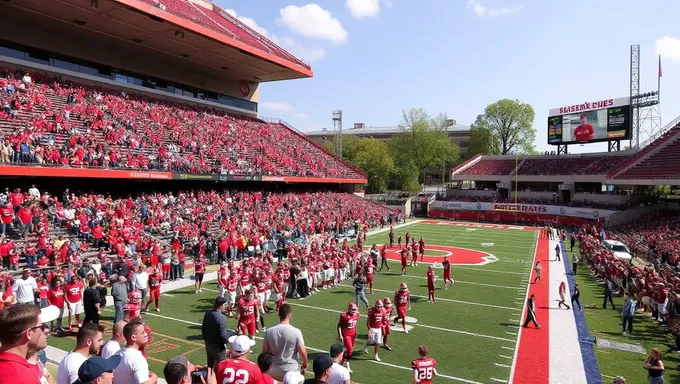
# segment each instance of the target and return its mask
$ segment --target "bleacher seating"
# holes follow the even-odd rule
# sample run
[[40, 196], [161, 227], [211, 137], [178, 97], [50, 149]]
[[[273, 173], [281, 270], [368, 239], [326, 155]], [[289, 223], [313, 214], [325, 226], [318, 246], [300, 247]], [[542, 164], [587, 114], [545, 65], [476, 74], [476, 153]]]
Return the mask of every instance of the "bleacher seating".
[[537, 157], [533, 158], [528, 158], [524, 160], [518, 171], [518, 175], [568, 175], [580, 172], [583, 169], [599, 162], [605, 158], [604, 156], [590, 156], [588, 157], [578, 157], [546, 158]]
[[[138, 95], [132, 95], [84, 85], [60, 83], [49, 77], [35, 74], [29, 87], [24, 85], [21, 78], [24, 74], [0, 69], [0, 133], [7, 144], [0, 144], [0, 162], [135, 169], [171, 170], [187, 173], [352, 178], [364, 177], [359, 171], [280, 123], [269, 123], [250, 117], [229, 115], [221, 111]], [[17, 89], [13, 92], [7, 91], [10, 85]]]
[[460, 172], [456, 175], [509, 175], [515, 168], [517, 162], [513, 159], [493, 160], [491, 159], [482, 159]]
[[303, 61], [295, 57], [272, 42], [265, 37], [259, 34], [234, 18], [221, 8], [214, 3], [211, 10], [194, 4], [187, 0], [141, 0], [158, 8], [217, 32], [242, 42], [253, 47], [282, 58], [311, 70], [311, 67]]
[[[624, 179], [628, 180], [643, 179], [680, 179], [680, 125], [672, 128], [658, 139], [651, 143], [639, 152], [635, 157], [619, 168], [624, 172], [615, 173], [614, 179]], [[643, 159], [642, 157], [649, 154], [652, 150], [659, 147], [663, 143], [668, 143], [656, 152]]]

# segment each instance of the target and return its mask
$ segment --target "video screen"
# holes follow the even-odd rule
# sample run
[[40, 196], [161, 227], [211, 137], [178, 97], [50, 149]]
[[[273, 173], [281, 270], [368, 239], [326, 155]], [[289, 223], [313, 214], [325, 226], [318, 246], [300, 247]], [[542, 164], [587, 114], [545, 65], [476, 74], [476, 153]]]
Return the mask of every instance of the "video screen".
[[548, 118], [548, 144], [567, 144], [597, 142], [611, 140], [623, 140], [629, 138], [630, 118], [630, 106], [622, 106], [589, 111], [578, 112], [559, 116], [552, 116]]

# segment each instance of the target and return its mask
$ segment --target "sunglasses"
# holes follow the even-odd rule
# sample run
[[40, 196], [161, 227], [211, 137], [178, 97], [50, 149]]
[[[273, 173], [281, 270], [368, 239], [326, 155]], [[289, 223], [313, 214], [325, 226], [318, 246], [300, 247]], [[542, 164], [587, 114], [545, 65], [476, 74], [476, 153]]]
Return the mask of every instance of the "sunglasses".
[[50, 326], [49, 324], [42, 324], [38, 326], [35, 326], [28, 329], [33, 330], [39, 329], [45, 332], [45, 331], [49, 331], [51, 327]]

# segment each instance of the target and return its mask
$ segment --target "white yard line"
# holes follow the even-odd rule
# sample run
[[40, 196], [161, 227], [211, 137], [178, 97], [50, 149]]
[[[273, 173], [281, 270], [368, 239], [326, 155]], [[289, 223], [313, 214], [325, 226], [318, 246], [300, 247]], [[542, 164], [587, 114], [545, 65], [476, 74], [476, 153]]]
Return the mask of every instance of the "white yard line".
[[511, 366], [506, 364], [497, 363], [493, 363], [497, 366], [507, 368], [511, 368]]
[[[488, 287], [506, 289], [521, 289], [516, 287], [512, 286], [499, 285], [483, 283], [474, 282], [466, 281], [455, 279], [455, 284], [464, 284]], [[403, 275], [402, 277], [422, 279], [427, 279], [427, 277], [423, 276], [407, 275]], [[454, 272], [456, 268], [457, 267], [453, 267]]]
[[516, 272], [510, 271], [496, 270], [481, 268], [464, 267], [458, 266], [454, 266], [453, 270], [461, 269], [466, 270], [471, 270], [483, 272], [497, 273], [504, 274], [521, 275], [525, 275], [525, 273], [523, 272]]

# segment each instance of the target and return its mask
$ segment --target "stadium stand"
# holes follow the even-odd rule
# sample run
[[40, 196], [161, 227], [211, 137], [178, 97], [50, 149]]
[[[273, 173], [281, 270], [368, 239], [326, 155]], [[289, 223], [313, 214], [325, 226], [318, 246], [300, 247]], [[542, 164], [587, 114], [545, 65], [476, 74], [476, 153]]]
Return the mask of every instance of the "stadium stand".
[[677, 160], [680, 154], [677, 148], [674, 144], [680, 139], [680, 124], [676, 124], [665, 132], [658, 138], [645, 146], [639, 151], [617, 167], [611, 170], [608, 175], [610, 178], [620, 179], [671, 178], [678, 173], [672, 168], [667, 167], [670, 161]]
[[517, 162], [513, 159], [493, 160], [495, 159], [482, 159], [461, 171], [458, 175], [464, 176], [467, 175], [507, 175], [514, 171]]
[[250, 117], [229, 115], [223, 112], [166, 100], [153, 99], [143, 95], [132, 95], [90, 86], [59, 82], [55, 79], [37, 74], [32, 75], [28, 84], [23, 79], [25, 74], [0, 68], [0, 131], [6, 139], [2, 147], [1, 162], [136, 169], [174, 170], [186, 173], [357, 178], [363, 177], [359, 171], [280, 123], [269, 123]]

